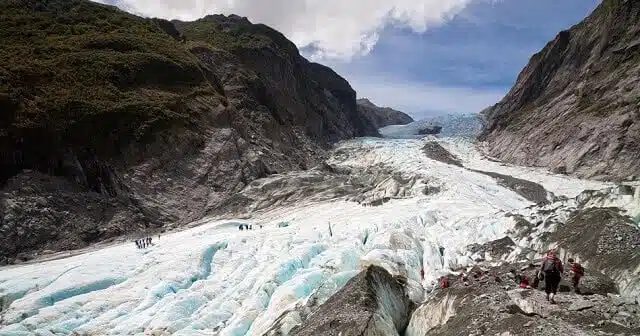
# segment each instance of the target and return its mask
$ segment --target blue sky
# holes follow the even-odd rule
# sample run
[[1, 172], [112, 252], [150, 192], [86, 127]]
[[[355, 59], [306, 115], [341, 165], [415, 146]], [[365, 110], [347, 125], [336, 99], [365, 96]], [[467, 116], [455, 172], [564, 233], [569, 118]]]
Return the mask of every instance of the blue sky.
[[498, 101], [512, 86], [518, 74], [533, 54], [537, 52], [560, 31], [578, 23], [598, 5], [601, 1], [589, 0], [506, 0], [494, 3], [479, 3], [470, 5], [450, 21], [419, 34], [407, 28], [402, 29], [388, 27], [383, 30], [379, 40], [370, 54], [347, 61], [323, 61], [349, 80], [361, 96], [369, 97], [376, 104], [390, 106], [404, 111], [417, 118], [433, 115], [476, 112]]
[[246, 15], [253, 23], [265, 23], [280, 31], [295, 43], [308, 58], [330, 66], [347, 78], [360, 97], [366, 97], [379, 105], [392, 107], [407, 112], [417, 119], [433, 115], [477, 112], [499, 101], [510, 88], [521, 69], [526, 65], [530, 57], [556, 36], [558, 32], [579, 22], [599, 4], [600, 0], [94, 0], [114, 4], [127, 11], [144, 16], [189, 20], [216, 13]]

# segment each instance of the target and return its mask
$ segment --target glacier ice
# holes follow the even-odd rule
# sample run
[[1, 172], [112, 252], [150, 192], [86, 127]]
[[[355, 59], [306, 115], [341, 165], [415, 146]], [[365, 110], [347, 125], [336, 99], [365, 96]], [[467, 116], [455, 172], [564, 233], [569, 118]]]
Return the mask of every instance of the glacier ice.
[[[507, 212], [528, 207], [531, 203], [514, 192], [499, 185], [490, 177], [462, 168], [431, 160], [422, 155], [423, 140], [399, 140], [366, 138], [341, 143], [337, 148], [353, 154], [330, 160], [332, 165], [364, 169], [379, 164], [404, 177], [416, 176], [440, 184], [440, 192], [433, 194], [411, 192], [381, 205], [364, 207], [341, 199], [277, 208], [256, 213], [241, 223], [260, 224], [265, 228], [246, 231], [237, 230], [237, 221], [209, 221], [200, 226], [163, 235], [150, 249], [138, 250], [133, 243], [118, 244], [64, 259], [0, 268], [0, 294], [2, 305], [0, 335], [69, 335], [73, 332], [113, 335], [150, 333], [184, 335], [260, 335], [278, 320], [286, 331], [294, 327], [302, 317], [293, 308], [306, 304], [312, 298], [321, 304], [368, 264], [379, 265], [393, 274], [406, 277], [411, 298], [419, 302], [433, 286], [440, 275], [471, 263], [472, 257], [464, 247], [473, 243], [483, 243], [503, 237], [514, 225], [513, 219], [505, 216]], [[505, 165], [485, 159], [467, 140], [441, 139], [442, 145], [461, 159], [465, 166], [512, 175], [537, 182], [558, 195], [574, 196], [586, 189], [603, 189], [607, 184], [554, 175], [540, 170]], [[424, 280], [420, 274], [420, 267], [424, 268]], [[412, 188], [424, 187], [416, 183]]]

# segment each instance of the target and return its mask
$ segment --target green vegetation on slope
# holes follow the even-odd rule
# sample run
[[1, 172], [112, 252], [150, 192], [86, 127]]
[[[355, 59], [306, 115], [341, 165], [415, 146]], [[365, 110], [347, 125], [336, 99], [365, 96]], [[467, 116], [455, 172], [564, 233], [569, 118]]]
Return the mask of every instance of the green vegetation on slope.
[[[186, 50], [183, 45], [163, 31], [155, 20], [142, 19], [112, 7], [81, 0], [5, 0], [0, 3], [0, 40], [3, 46], [0, 50], [0, 146], [4, 155], [0, 158], [4, 177], [0, 175], [0, 183], [22, 166], [33, 166], [35, 162], [21, 162], [47, 160], [48, 152], [55, 146], [81, 147], [97, 154], [114, 155], [133, 140], [141, 140], [153, 130], [181, 123], [193, 122], [196, 116], [182, 107], [181, 101], [195, 95], [214, 94], [214, 90], [206, 79], [197, 59]], [[32, 158], [21, 159], [14, 154], [28, 143], [36, 148], [40, 145], [46, 148], [40, 153], [29, 153]]]
[[200, 41], [205, 42], [215, 48], [233, 52], [238, 49], [270, 49], [276, 54], [282, 56], [289, 57], [298, 53], [297, 49], [294, 44], [283, 35], [277, 31], [263, 24], [251, 24], [247, 19], [234, 15], [227, 17], [220, 15], [210, 15], [201, 19], [191, 22], [187, 22], [173, 21], [177, 28], [190, 40]]

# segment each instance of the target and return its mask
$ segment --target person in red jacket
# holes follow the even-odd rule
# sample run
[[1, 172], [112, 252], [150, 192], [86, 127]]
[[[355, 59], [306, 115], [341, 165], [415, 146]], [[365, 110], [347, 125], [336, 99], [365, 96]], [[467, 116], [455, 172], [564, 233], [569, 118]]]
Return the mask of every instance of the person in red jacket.
[[523, 275], [520, 284], [520, 288], [521, 288], [525, 289], [530, 288], [530, 284], [529, 277], [525, 275]]
[[448, 287], [448, 278], [444, 276], [441, 276], [440, 281], [440, 286], [443, 290], [444, 289]]
[[572, 284], [574, 288], [575, 293], [580, 294], [579, 284], [580, 280], [584, 275], [584, 268], [578, 263], [576, 263], [574, 259], [570, 258], [567, 260], [571, 266], [570, 275], [572, 280]]
[[545, 257], [542, 262], [540, 270], [544, 273], [545, 277], [545, 291], [547, 295], [547, 300], [554, 304], [555, 302], [555, 297], [562, 275], [564, 272], [563, 266], [561, 260], [557, 258], [554, 251], [550, 250]]

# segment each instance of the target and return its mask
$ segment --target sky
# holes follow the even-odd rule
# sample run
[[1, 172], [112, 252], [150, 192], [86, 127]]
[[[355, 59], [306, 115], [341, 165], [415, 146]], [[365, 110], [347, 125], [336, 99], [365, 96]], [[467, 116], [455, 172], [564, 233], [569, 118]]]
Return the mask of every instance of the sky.
[[582, 20], [599, 4], [600, 0], [312, 0], [96, 0], [105, 3], [114, 4], [127, 11], [143, 16], [190, 20], [217, 13], [245, 16], [255, 23], [265, 23], [280, 31], [297, 45], [305, 57], [331, 67], [348, 80], [361, 97], [369, 98], [376, 105], [392, 107], [410, 114], [415, 120], [437, 115], [477, 112], [498, 102], [512, 86], [518, 74], [533, 54], [537, 52], [560, 31], [568, 28]]

